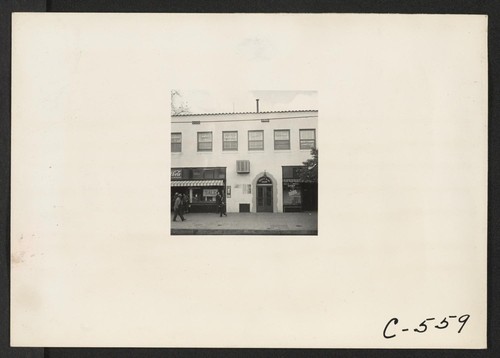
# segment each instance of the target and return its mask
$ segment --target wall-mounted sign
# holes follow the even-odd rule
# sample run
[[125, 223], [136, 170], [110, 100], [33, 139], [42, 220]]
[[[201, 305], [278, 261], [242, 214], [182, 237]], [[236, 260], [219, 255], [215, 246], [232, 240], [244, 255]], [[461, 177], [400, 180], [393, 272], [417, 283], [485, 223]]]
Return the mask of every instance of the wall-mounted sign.
[[171, 169], [171, 179], [181, 179], [182, 177], [182, 169]]
[[226, 190], [226, 194], [227, 198], [230, 198], [231, 196], [231, 186], [227, 186]]

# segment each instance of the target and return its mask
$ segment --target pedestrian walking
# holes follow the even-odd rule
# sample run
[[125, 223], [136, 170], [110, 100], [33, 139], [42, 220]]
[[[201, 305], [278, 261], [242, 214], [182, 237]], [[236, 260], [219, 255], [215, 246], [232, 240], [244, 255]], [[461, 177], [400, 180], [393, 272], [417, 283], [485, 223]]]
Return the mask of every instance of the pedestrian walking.
[[[216, 212], [217, 214], [221, 213], [221, 209], [222, 197], [219, 191], [216, 196], [216, 208], [217, 212]], [[222, 214], [221, 215], [222, 217]]]
[[222, 218], [222, 215], [227, 216], [226, 209], [226, 205], [224, 201], [222, 201], [221, 204], [221, 215], [220, 215]]
[[180, 217], [183, 222], [185, 220], [183, 216], [182, 203], [181, 194], [176, 194], [176, 196], [174, 204], [174, 215], [173, 220], [175, 223], [177, 216], [181, 216]]
[[225, 204], [221, 195], [219, 191], [216, 197], [217, 211], [220, 215], [221, 218], [223, 214], [224, 215], [227, 216], [225, 206]]
[[183, 194], [182, 198], [182, 202], [184, 209], [184, 213], [188, 213], [189, 211], [189, 206], [190, 202], [189, 201], [189, 196], [188, 198], [187, 194]]

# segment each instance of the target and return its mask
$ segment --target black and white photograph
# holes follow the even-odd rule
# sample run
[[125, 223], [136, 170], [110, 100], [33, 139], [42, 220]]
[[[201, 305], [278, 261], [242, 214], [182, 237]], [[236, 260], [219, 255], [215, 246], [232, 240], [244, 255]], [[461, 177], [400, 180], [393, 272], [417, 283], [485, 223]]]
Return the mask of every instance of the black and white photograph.
[[488, 17], [481, 15], [282, 13], [169, 13], [165, 14], [29, 12], [12, 14], [12, 142], [10, 233], [10, 346], [23, 347], [315, 348], [484, 349], [488, 343], [487, 271], [488, 167]]
[[171, 208], [172, 216], [171, 235], [317, 235], [318, 207], [318, 115], [316, 91], [215, 91], [171, 90]]

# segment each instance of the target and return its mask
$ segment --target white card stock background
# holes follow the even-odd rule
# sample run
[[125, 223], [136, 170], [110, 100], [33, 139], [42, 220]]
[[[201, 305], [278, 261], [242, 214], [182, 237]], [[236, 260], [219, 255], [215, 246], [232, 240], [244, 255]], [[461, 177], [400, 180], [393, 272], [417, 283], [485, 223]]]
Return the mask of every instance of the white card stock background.
[[[17, 346], [227, 347], [329, 347], [486, 348], [487, 75], [487, 17], [475, 15], [225, 14], [49, 14], [19, 13], [13, 15], [12, 112], [11, 344]], [[318, 237], [236, 236], [170, 236], [170, 90], [178, 88], [217, 90], [317, 90], [319, 101], [318, 138], [320, 143]], [[471, 315], [460, 333], [457, 318], [450, 318], [447, 329], [434, 328], [444, 317]], [[435, 318], [423, 334], [413, 331], [426, 318]], [[388, 325], [389, 340], [383, 336], [384, 327], [394, 317], [400, 323]]]

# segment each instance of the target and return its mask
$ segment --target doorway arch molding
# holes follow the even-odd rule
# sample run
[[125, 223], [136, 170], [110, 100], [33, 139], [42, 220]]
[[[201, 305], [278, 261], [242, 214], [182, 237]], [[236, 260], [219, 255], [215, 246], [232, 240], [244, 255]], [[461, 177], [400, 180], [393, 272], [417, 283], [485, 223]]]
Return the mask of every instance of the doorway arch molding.
[[257, 212], [257, 182], [261, 177], [266, 176], [271, 179], [273, 187], [272, 195], [273, 203], [273, 213], [278, 213], [278, 183], [273, 175], [266, 171], [262, 171], [254, 176], [252, 183], [252, 212]]

